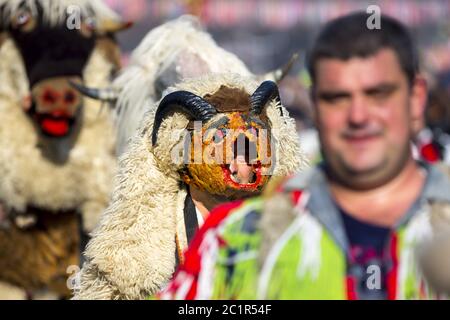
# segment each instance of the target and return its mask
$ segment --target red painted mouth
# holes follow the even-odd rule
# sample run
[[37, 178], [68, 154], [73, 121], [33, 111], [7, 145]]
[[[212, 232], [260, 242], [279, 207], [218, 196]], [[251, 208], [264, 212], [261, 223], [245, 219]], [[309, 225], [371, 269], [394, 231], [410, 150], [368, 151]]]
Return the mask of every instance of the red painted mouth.
[[73, 121], [72, 117], [68, 116], [63, 112], [54, 112], [50, 114], [41, 114], [37, 115], [39, 125], [44, 133], [56, 137], [61, 137], [67, 135], [69, 132]]
[[41, 126], [44, 132], [53, 136], [63, 136], [67, 134], [69, 130], [69, 124], [67, 120], [63, 119], [45, 119], [41, 121]]
[[236, 177], [235, 173], [231, 172], [229, 164], [221, 165], [225, 182], [230, 186], [237, 189], [248, 191], [256, 191], [261, 184], [262, 176], [262, 171], [261, 173], [262, 166], [260, 161], [257, 161], [255, 164], [251, 165], [253, 174], [252, 182], [248, 183], [240, 183]]

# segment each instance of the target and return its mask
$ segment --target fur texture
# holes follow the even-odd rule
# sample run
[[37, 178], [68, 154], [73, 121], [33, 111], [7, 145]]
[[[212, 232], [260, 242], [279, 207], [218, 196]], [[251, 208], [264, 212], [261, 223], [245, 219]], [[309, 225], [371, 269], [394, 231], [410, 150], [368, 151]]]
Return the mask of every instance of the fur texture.
[[[421, 268], [427, 279], [435, 291], [444, 294], [448, 297], [450, 296], [450, 209], [450, 204], [442, 202], [434, 202], [430, 204], [430, 223], [433, 229], [433, 238], [424, 244], [420, 251], [421, 264]], [[446, 165], [442, 163], [438, 164], [440, 170], [450, 179], [450, 168]]]
[[0, 7], [4, 7], [3, 15], [0, 20], [2, 21], [1, 24], [6, 25], [10, 23], [12, 18], [22, 9], [25, 8], [29, 10], [33, 15], [37, 15], [37, 3], [43, 8], [43, 21], [51, 26], [60, 25], [66, 22], [65, 17], [67, 13], [67, 9], [71, 6], [76, 6], [82, 16], [95, 17], [100, 23], [104, 20], [108, 19], [119, 20], [119, 16], [100, 0], [30, 0], [0, 0]]
[[[186, 187], [182, 182], [177, 171], [183, 164], [173, 164], [171, 158], [172, 149], [182, 140], [181, 130], [189, 123], [184, 115], [177, 113], [165, 120], [160, 128], [158, 141], [165, 141], [152, 147], [151, 136], [156, 103], [145, 116], [140, 129], [131, 142], [128, 149], [120, 158], [119, 171], [112, 201], [102, 217], [99, 225], [95, 230], [86, 251], [87, 262], [82, 269], [80, 287], [74, 299], [143, 299], [159, 290], [171, 277], [175, 267], [175, 231], [180, 229], [180, 225], [184, 227], [183, 210]], [[283, 107], [272, 100], [266, 110], [274, 135], [278, 141], [283, 141], [276, 150], [277, 162], [274, 171], [275, 175], [286, 175], [301, 168], [305, 163], [296, 138], [294, 121]], [[259, 85], [253, 79], [231, 74], [216, 74], [183, 82], [167, 91], [186, 90], [201, 96], [214, 93], [223, 85], [234, 88], [240, 88], [251, 94]], [[279, 106], [283, 109], [284, 116], [280, 117]], [[209, 121], [216, 121], [215, 117]]]
[[186, 15], [157, 27], [148, 33], [131, 55], [130, 64], [114, 82], [112, 86], [121, 92], [115, 108], [118, 131], [118, 153], [121, 154], [125, 149], [126, 145], [130, 138], [136, 131], [142, 118], [149, 106], [160, 99], [161, 91], [185, 78], [196, 77], [210, 73], [236, 73], [246, 76], [252, 75], [242, 61], [233, 54], [219, 47], [209, 34], [203, 30], [197, 18]]
[[[266, 260], [272, 246], [281, 236], [285, 231], [289, 227], [296, 217], [296, 213], [292, 205], [292, 201], [290, 196], [280, 192], [269, 195], [265, 195], [265, 202], [259, 226], [262, 236], [261, 246], [259, 250], [258, 261], [261, 267]], [[272, 183], [276, 183], [276, 180], [269, 182]], [[270, 214], [272, 213], [278, 213], [276, 214]]]
[[[69, 297], [70, 292], [66, 284], [68, 266], [79, 264], [80, 247], [79, 230], [79, 220], [74, 212], [67, 212], [56, 214], [48, 212], [39, 212], [39, 223], [31, 227], [22, 229], [13, 224], [8, 228], [7, 232], [0, 231], [0, 245], [1, 257], [0, 261], [1, 279], [9, 284], [13, 284], [21, 288], [26, 288], [30, 292], [47, 288], [61, 297]], [[9, 237], [6, 242], [4, 236]]]
[[[88, 227], [92, 227], [101, 211], [108, 201], [115, 167], [114, 148], [114, 134], [111, 120], [106, 108], [102, 112], [100, 103], [91, 99], [86, 99], [84, 104], [83, 127], [67, 164], [63, 166], [57, 166], [43, 158], [37, 146], [37, 134], [31, 122], [21, 108], [20, 102], [27, 93], [25, 73], [19, 62], [20, 57], [11, 39], [7, 39], [0, 49], [0, 75], [3, 80], [0, 90], [0, 146], [0, 177], [0, 200], [7, 209], [24, 212], [28, 204], [52, 210], [80, 208]], [[110, 70], [115, 66], [106, 59], [112, 46], [108, 40], [101, 40], [102, 44], [97, 45], [84, 71], [84, 79], [93, 85], [107, 85]]]
[[[0, 77], [2, 81], [0, 87], [0, 203], [7, 214], [30, 215], [35, 214], [28, 211], [30, 207], [37, 207], [45, 211], [46, 230], [39, 227], [41, 216], [37, 218], [38, 224], [35, 229], [17, 229], [14, 225], [0, 230], [0, 281], [6, 281], [32, 290], [47, 286], [61, 294], [68, 295], [65, 281], [66, 269], [70, 264], [79, 265], [79, 220], [75, 213], [81, 213], [85, 230], [92, 230], [98, 221], [99, 216], [108, 203], [116, 164], [115, 153], [115, 134], [111, 117], [107, 109], [102, 107], [98, 101], [86, 98], [84, 102], [82, 121], [83, 125], [75, 145], [71, 151], [70, 157], [65, 165], [56, 165], [44, 158], [38, 146], [38, 135], [31, 121], [22, 108], [22, 102], [29, 96], [29, 83], [21, 56], [13, 40], [5, 33], [0, 32]], [[98, 38], [94, 49], [89, 58], [83, 71], [83, 77], [86, 84], [92, 86], [107, 86], [110, 82], [110, 76], [118, 67], [118, 48], [115, 42], [108, 38]], [[66, 14], [65, 9], [70, 3], [76, 5], [83, 11], [89, 10], [101, 21], [118, 17], [100, 1], [75, 0], [51, 1], [40, 1], [44, 11], [44, 21], [52, 25], [64, 22], [60, 18]], [[9, 1], [0, 0], [0, 5], [3, 9], [2, 23], [6, 24], [11, 16], [18, 12], [18, 5], [23, 2], [32, 13], [36, 8], [35, 1]], [[71, 216], [64, 220], [58, 213], [71, 210]], [[59, 284], [53, 287], [52, 280], [57, 275]], [[12, 261], [21, 261], [15, 265], [11, 265]], [[5, 292], [0, 291], [0, 297]]]

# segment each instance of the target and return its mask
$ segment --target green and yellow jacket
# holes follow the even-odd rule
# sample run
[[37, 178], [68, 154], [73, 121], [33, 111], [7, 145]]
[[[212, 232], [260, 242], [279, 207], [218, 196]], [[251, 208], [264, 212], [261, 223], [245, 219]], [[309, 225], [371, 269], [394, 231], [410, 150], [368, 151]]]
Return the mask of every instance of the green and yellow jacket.
[[[192, 242], [185, 256], [185, 262], [178, 270], [173, 280], [159, 296], [163, 299], [362, 299], [367, 298], [360, 291], [362, 273], [369, 273], [365, 285], [376, 290], [380, 274], [376, 268], [361, 270], [361, 266], [353, 263], [349, 244], [341, 216], [330, 194], [323, 169], [319, 166], [308, 172], [296, 175], [285, 181], [270, 195], [224, 205], [213, 211]], [[427, 173], [427, 178], [421, 194], [403, 217], [391, 231], [385, 244], [385, 253], [387, 269], [383, 276], [387, 299], [414, 299], [447, 298], [442, 294], [438, 294], [431, 289], [421, 270], [419, 260], [421, 245], [433, 238], [436, 232], [434, 221], [450, 221], [450, 182], [446, 175], [433, 166], [423, 165]], [[434, 216], [444, 216], [444, 219], [435, 219]]]

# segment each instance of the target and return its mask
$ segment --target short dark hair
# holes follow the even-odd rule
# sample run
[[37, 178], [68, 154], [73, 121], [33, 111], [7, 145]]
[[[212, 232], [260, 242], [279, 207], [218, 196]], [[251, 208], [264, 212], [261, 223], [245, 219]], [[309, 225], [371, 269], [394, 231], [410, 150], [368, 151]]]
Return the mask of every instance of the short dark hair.
[[307, 66], [313, 85], [315, 82], [316, 72], [315, 68], [319, 59], [326, 58], [336, 58], [342, 60], [347, 60], [353, 57], [360, 57], [365, 58], [377, 53], [381, 48], [390, 48], [396, 53], [401, 67], [406, 75], [410, 85], [412, 84], [419, 69], [418, 54], [417, 50], [410, 34], [406, 27], [396, 19], [386, 16], [381, 15], [380, 20], [380, 29], [368, 29], [367, 24], [368, 14], [364, 12], [357, 12], [336, 19], [331, 21], [322, 29], [317, 38], [307, 57]]

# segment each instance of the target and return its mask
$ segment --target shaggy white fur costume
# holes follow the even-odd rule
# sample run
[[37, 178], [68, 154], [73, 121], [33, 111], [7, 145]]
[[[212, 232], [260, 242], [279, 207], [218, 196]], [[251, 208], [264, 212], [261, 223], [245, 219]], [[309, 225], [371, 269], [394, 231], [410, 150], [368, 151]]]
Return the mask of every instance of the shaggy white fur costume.
[[[111, 120], [106, 108], [100, 112], [101, 104], [94, 100], [86, 98], [84, 105], [83, 126], [76, 144], [71, 152], [69, 160], [64, 166], [58, 166], [45, 159], [36, 145], [38, 140], [37, 133], [30, 120], [21, 107], [21, 101], [26, 95], [27, 83], [20, 57], [12, 41], [8, 38], [0, 48], [0, 77], [2, 81], [0, 88], [0, 202], [8, 209], [23, 212], [29, 204], [53, 211], [68, 209], [79, 208], [83, 215], [85, 226], [89, 229], [95, 225], [99, 215], [108, 202], [115, 167], [114, 146], [114, 134]], [[109, 72], [115, 67], [108, 59], [110, 46], [98, 46], [91, 56], [84, 73], [84, 79], [93, 85], [107, 85]]]
[[[176, 113], [164, 121], [159, 131], [158, 144], [153, 148], [151, 144], [151, 137], [154, 115], [157, 103], [146, 114], [138, 132], [133, 138], [127, 150], [120, 158], [118, 177], [111, 203], [103, 215], [86, 250], [87, 262], [82, 269], [79, 288], [74, 299], [143, 299], [159, 290], [171, 277], [175, 266], [175, 233], [184, 231], [183, 207], [186, 194], [186, 186], [182, 183], [177, 170], [181, 166], [173, 164], [170, 155], [174, 146], [181, 142], [182, 135], [175, 129], [184, 129], [189, 121], [184, 115]], [[298, 170], [305, 165], [304, 158], [300, 151], [293, 119], [289, 117], [286, 109], [282, 107], [284, 117], [280, 116], [277, 103], [273, 100], [266, 109], [277, 147], [275, 151], [277, 161], [273, 175], [285, 175]], [[167, 91], [186, 90], [201, 96], [214, 93], [223, 85], [233, 88], [241, 88], [251, 95], [258, 85], [253, 79], [230, 74], [224, 75], [217, 74], [186, 81]], [[219, 115], [209, 120], [215, 121]]]
[[[22, 102], [29, 94], [29, 86], [22, 59], [12, 39], [5, 33], [0, 33], [0, 203], [6, 212], [13, 210], [23, 214], [29, 205], [52, 211], [65, 210], [78, 210], [82, 215], [85, 229], [90, 230], [95, 226], [102, 211], [108, 202], [116, 166], [115, 151], [115, 136], [112, 120], [107, 108], [101, 108], [101, 102], [86, 98], [84, 102], [83, 125], [76, 143], [71, 151], [69, 161], [63, 166], [56, 165], [44, 158], [37, 146], [38, 134], [31, 121], [22, 108]], [[111, 39], [98, 39], [95, 47], [83, 71], [83, 78], [88, 86], [107, 86], [110, 82], [110, 74], [118, 68], [118, 47]], [[89, 5], [101, 23], [104, 19], [117, 19], [116, 15], [100, 1], [74, 0], [65, 0], [61, 1], [43, 1], [44, 9], [44, 18], [51, 24], [61, 23], [57, 18], [64, 15], [67, 4], [75, 4], [83, 10]], [[1, 0], [0, 5], [6, 4], [5, 16], [1, 19], [8, 19], [18, 8], [19, 1]], [[26, 1], [29, 8], [33, 10], [35, 1]]]

